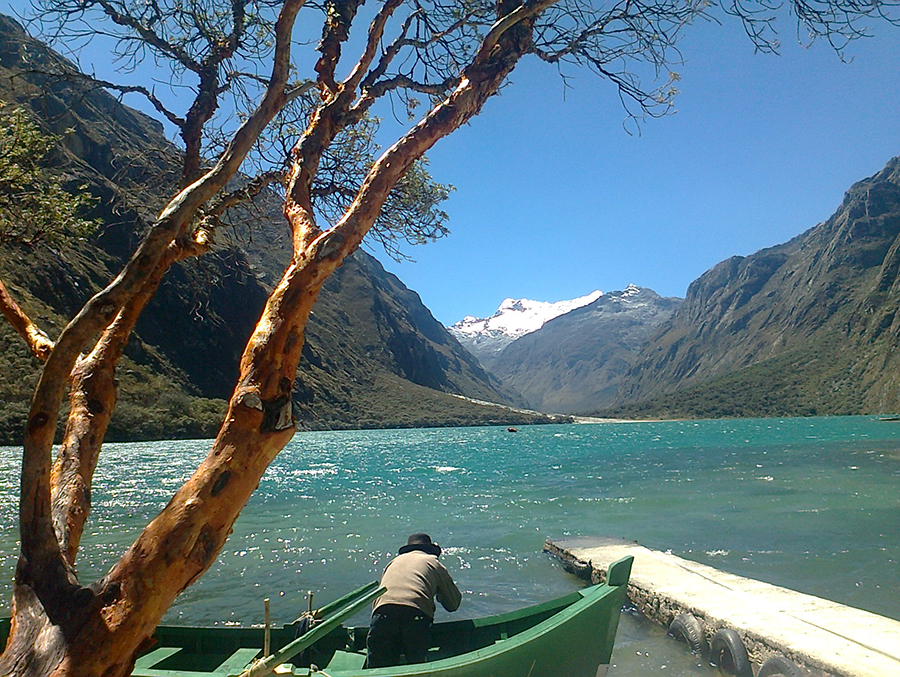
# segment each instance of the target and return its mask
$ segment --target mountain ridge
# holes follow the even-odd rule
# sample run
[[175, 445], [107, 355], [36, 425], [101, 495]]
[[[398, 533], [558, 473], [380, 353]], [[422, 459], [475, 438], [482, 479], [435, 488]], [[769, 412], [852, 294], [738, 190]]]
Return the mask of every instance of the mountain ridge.
[[619, 380], [632, 364], [640, 351], [660, 324], [668, 320], [682, 301], [676, 298], [663, 298], [652, 290], [631, 284], [624, 290], [605, 293], [594, 301], [551, 319], [539, 329], [516, 340], [502, 350], [492, 364], [492, 371], [505, 383], [523, 394], [531, 407], [543, 411], [573, 414], [588, 411], [612, 404], [615, 400]]
[[895, 348], [900, 339], [900, 318], [896, 312], [900, 299], [900, 158], [893, 158], [877, 173], [852, 185], [832, 217], [789, 241], [744, 257], [733, 257], [718, 264], [690, 284], [683, 305], [645, 348], [635, 365], [623, 378], [616, 405], [606, 413], [664, 416], [730, 415], [760, 416], [890, 412], [898, 409], [898, 372], [900, 365]]
[[502, 301], [496, 312], [490, 318], [480, 318], [468, 316], [448, 327], [448, 331], [470, 352], [489, 368], [500, 353], [509, 345], [523, 336], [538, 330], [549, 320], [588, 304], [601, 297], [603, 292], [596, 290], [589, 294], [573, 299], [554, 302], [543, 302], [522, 298], [518, 299], [508, 298]]
[[[162, 125], [81, 79], [56, 79], [40, 73], [41, 68], [71, 69], [73, 65], [30, 36], [12, 18], [0, 16], [0, 99], [27, 108], [45, 130], [63, 136], [53, 168], [73, 190], [83, 184], [98, 201], [93, 215], [104, 221], [95, 236], [68, 241], [59, 249], [7, 246], [0, 253], [0, 273], [19, 303], [53, 336], [92, 294], [114, 277], [177, 183], [177, 149], [163, 137]], [[454, 394], [505, 405], [521, 404], [521, 398], [498, 384], [434, 319], [417, 296], [360, 250], [326, 283], [309, 324], [304, 359], [294, 387], [295, 415], [301, 428], [383, 427], [546, 422], [548, 417], [477, 405]], [[214, 436], [237, 375], [240, 355], [268, 294], [290, 258], [289, 235], [277, 198], [266, 196], [241, 227], [217, 234], [212, 254], [174, 266], [141, 317], [118, 370], [121, 392], [108, 440]], [[39, 366], [6, 322], [0, 324], [0, 420], [0, 441], [18, 442]]]

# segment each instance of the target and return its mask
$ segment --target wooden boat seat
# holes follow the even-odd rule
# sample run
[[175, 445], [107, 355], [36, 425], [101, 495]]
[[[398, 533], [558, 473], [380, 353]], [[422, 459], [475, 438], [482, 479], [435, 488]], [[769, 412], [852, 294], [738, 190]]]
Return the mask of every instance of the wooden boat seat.
[[365, 663], [366, 656], [363, 654], [348, 652], [337, 650], [325, 669], [338, 671], [345, 670], [355, 670], [362, 669]]
[[213, 671], [216, 673], [227, 674], [240, 674], [250, 661], [254, 660], [261, 651], [260, 649], [248, 648], [241, 648], [236, 651]]
[[138, 658], [135, 664], [135, 669], [141, 669], [142, 670], [152, 668], [163, 661], [181, 651], [182, 647], [160, 647]]

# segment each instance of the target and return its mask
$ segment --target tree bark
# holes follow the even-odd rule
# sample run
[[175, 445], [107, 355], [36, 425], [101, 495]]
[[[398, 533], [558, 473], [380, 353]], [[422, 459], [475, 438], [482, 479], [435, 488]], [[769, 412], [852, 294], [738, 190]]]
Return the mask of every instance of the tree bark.
[[[58, 480], [67, 474], [77, 479], [57, 496], [69, 507], [58, 512], [69, 513], [55, 523], [52, 496], [51, 450], [56, 421], [66, 387], [74, 374], [79, 355], [94, 335], [103, 331], [152, 278], [171, 244], [184, 236], [198, 210], [222, 189], [238, 169], [257, 138], [285, 102], [290, 66], [291, 27], [304, 0], [286, 0], [276, 21], [273, 71], [265, 95], [254, 113], [240, 127], [217, 163], [199, 179], [185, 188], [167, 206], [118, 277], [108, 287], [93, 297], [62, 332], [43, 367], [25, 430], [20, 499], [21, 553], [15, 575], [10, 638], [0, 661], [1, 675], [128, 675], [136, 653], [162, 615], [152, 614], [129, 625], [136, 633], [108, 631], [107, 611], [119, 597], [116, 580], [110, 585], [97, 584], [88, 588], [79, 585], [71, 563], [75, 555], [60, 543], [55, 526], [65, 533], [69, 519], [83, 521], [86, 496], [78, 478], [86, 477], [93, 452], [77, 453], [60, 461]], [[115, 401], [110, 378], [98, 386], [108, 404]], [[153, 598], [153, 580], [136, 583]], [[89, 400], [79, 416], [90, 416]], [[97, 638], [111, 640], [98, 645]]]
[[90, 511], [90, 488], [103, 441], [118, 398], [118, 389], [115, 378], [116, 367], [143, 309], [155, 294], [166, 272], [177, 261], [203, 253], [208, 249], [204, 232], [201, 242], [172, 243], [158, 264], [157, 268], [138, 293], [127, 302], [113, 323], [103, 334], [92, 352], [78, 361], [72, 373], [69, 396], [69, 414], [62, 444], [52, 471], [51, 480], [52, 514], [56, 535], [67, 564], [73, 568], [86, 520]]
[[35, 324], [10, 295], [4, 283], [0, 279], [0, 309], [13, 327], [25, 341], [29, 348], [36, 357], [42, 361], [46, 361], [50, 354], [54, 345], [51, 339], [41, 330]]
[[[309, 190], [323, 152], [354, 113], [351, 109], [362, 68], [341, 84], [332, 81], [334, 45], [330, 45], [322, 65], [327, 98], [295, 148], [284, 210], [293, 230], [294, 258], [269, 300], [242, 356], [240, 374], [222, 427], [206, 459], [103, 579], [88, 588], [79, 586], [71, 566], [83, 523], [87, 469], [94, 457], [88, 440], [92, 430], [75, 431], [86, 451], [81, 464], [65, 459], [57, 464], [81, 474], [83, 486], [58, 483], [56, 511], [50, 509], [49, 447], [61, 389], [58, 379], [67, 377], [88, 331], [119, 312], [147, 283], [164, 256], [162, 243], [170, 243], [186, 223], [178, 217], [193, 200], [199, 207], [200, 197], [186, 189], [161, 216], [159, 225], [117, 281], [68, 326], [48, 360], [29, 420], [23, 469], [22, 554], [17, 570], [10, 644], [0, 660], [0, 675], [116, 676], [129, 674], [138, 653], [148, 645], [152, 632], [174, 599], [213, 564], [237, 518], [271, 461], [294, 435], [291, 394], [303, 346], [305, 325], [324, 282], [358, 246], [375, 222], [390, 192], [411, 165], [439, 140], [475, 116], [531, 45], [531, 19], [550, 1], [501, 8], [502, 18], [494, 25], [474, 60], [462, 73], [457, 88], [376, 161], [341, 221], [324, 233], [315, 224]], [[107, 374], [108, 361], [98, 354], [93, 368], [103, 395], [113, 394]], [[91, 396], [77, 394], [78, 421], [91, 417]], [[90, 384], [85, 378], [75, 392], [87, 394]], [[103, 411], [111, 410], [110, 401], [100, 402]], [[50, 512], [58, 515], [55, 532]]]

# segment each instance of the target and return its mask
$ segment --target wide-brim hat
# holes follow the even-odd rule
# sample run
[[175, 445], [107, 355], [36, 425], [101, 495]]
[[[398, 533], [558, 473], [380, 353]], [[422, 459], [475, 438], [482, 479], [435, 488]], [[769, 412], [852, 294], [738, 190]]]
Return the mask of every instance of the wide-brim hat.
[[409, 536], [407, 544], [399, 549], [398, 554], [403, 554], [417, 550], [425, 552], [439, 557], [442, 551], [440, 547], [437, 543], [433, 543], [429, 535], [424, 533], [417, 533]]

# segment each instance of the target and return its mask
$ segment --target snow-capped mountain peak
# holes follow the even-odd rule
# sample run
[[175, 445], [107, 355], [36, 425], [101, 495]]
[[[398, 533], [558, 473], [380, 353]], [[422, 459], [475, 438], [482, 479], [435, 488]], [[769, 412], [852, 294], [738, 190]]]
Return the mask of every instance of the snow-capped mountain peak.
[[447, 329], [469, 350], [479, 356], [498, 352], [511, 342], [542, 327], [547, 321], [593, 302], [604, 294], [598, 290], [587, 295], [574, 299], [555, 302], [547, 302], [508, 298], [503, 301], [495, 314], [488, 318], [478, 318], [469, 315]]

